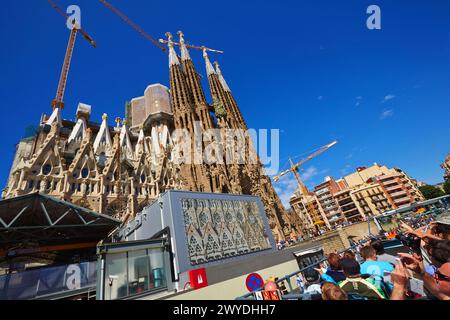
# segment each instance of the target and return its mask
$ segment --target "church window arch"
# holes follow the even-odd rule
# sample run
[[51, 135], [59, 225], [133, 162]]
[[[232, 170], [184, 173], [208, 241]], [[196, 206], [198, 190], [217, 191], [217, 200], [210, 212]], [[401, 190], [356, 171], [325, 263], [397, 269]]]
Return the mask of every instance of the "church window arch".
[[52, 169], [52, 165], [47, 163], [48, 164], [45, 164], [42, 168], [42, 174], [47, 176], [50, 175]]
[[89, 173], [89, 169], [88, 167], [84, 167], [81, 171], [81, 176], [82, 178], [86, 178], [88, 177], [90, 172]]
[[105, 152], [101, 152], [98, 157], [98, 165], [103, 168], [103, 167], [107, 166], [106, 165], [107, 158]]

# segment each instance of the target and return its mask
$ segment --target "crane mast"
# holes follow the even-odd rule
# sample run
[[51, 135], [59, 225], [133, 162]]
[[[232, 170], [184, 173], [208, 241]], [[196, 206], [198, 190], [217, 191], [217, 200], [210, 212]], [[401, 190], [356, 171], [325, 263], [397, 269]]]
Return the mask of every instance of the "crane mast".
[[293, 163], [291, 159], [289, 159], [290, 161], [291, 167], [273, 178], [274, 182], [278, 182], [281, 177], [290, 173], [291, 172], [293, 172], [297, 181], [299, 189], [299, 191], [305, 195], [305, 196], [309, 194], [309, 191], [303, 182], [298, 171], [298, 168], [319, 155], [323, 153], [332, 147], [337, 144], [337, 141], [333, 141], [333, 142], [327, 145], [322, 147], [317, 151], [313, 153], [306, 158], [296, 164]]
[[64, 104], [63, 100], [67, 82], [69, 72], [72, 58], [76, 39], [78, 31], [76, 27], [74, 26], [70, 34], [67, 48], [59, 81], [56, 96], [54, 100], [53, 99], [52, 104], [53, 109], [57, 108], [62, 109], [64, 108]]
[[[96, 44], [94, 40], [81, 28], [77, 21], [72, 21], [72, 28], [70, 34], [65, 56], [61, 72], [55, 99], [52, 100], [52, 104], [53, 110], [58, 109], [64, 109], [64, 96], [65, 92], [72, 59], [77, 36], [78, 33], [81, 33], [86, 40], [95, 48]], [[47, 0], [48, 2], [59, 14], [67, 19], [69, 18], [57, 5], [50, 0]]]
[[[299, 191], [301, 194], [301, 202], [305, 208], [309, 212], [314, 212], [314, 205], [307, 199], [311, 194], [305, 184], [304, 184], [298, 171], [299, 168], [307, 162], [318, 156], [337, 144], [337, 141], [333, 141], [333, 142], [327, 145], [322, 147], [317, 151], [313, 153], [301, 161], [296, 164], [295, 165], [291, 159], [289, 159], [291, 167], [273, 178], [275, 182], [278, 182], [281, 177], [290, 173], [293, 172], [295, 177], [297, 181]], [[320, 219], [313, 222], [316, 223], [320, 223]]]

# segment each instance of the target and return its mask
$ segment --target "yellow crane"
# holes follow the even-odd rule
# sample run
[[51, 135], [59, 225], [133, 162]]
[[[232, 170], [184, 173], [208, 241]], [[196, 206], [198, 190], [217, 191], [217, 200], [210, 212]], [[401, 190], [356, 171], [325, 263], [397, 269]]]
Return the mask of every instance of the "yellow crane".
[[[203, 46], [199, 46], [187, 44], [185, 44], [186, 48], [188, 48], [202, 51], [206, 51], [223, 54], [224, 52], [220, 50], [213, 49]], [[163, 44], [167, 44], [170, 42], [168, 41], [163, 39], [159, 39], [159, 42]], [[180, 36], [184, 36], [182, 31], [178, 31], [177, 34]], [[172, 43], [176, 46], [181, 46], [181, 44], [176, 42], [174, 42]]]
[[[158, 41], [150, 35], [138, 25], [134, 22], [127, 16], [120, 11], [106, 0], [99, 0], [102, 4], [122, 19], [126, 23], [151, 42], [156, 46], [163, 51], [167, 49], [159, 44], [167, 44], [169, 41], [161, 39]], [[184, 45], [188, 48], [204, 51], [202, 50], [223, 54], [224, 52], [220, 50], [213, 49], [202, 46], [198, 46], [187, 44]], [[174, 41], [174, 45], [178, 46], [182, 45], [179, 43], [175, 43]], [[177, 33], [179, 34], [182, 32], [180, 31]]]
[[305, 196], [309, 194], [309, 191], [303, 182], [298, 171], [300, 167], [306, 163], [319, 155], [323, 153], [332, 147], [337, 144], [337, 141], [333, 141], [333, 142], [322, 147], [317, 151], [313, 153], [301, 161], [296, 164], [293, 163], [291, 159], [289, 159], [291, 166], [289, 169], [282, 172], [278, 175], [273, 178], [274, 182], [278, 182], [281, 177], [290, 173], [291, 172], [293, 172], [297, 181], [299, 189], [299, 191], [305, 195]]
[[166, 48], [165, 48], [159, 44], [157, 40], [151, 36], [144, 30], [138, 25], [131, 20], [131, 19], [105, 0], [99, 0], [102, 4], [118, 16], [126, 23], [151, 42], [160, 49], [164, 52], [166, 51]]
[[[302, 195], [302, 202], [308, 212], [314, 212], [314, 205], [310, 202], [309, 202], [307, 197], [311, 194], [308, 189], [303, 182], [298, 171], [300, 167], [306, 163], [319, 155], [323, 153], [332, 147], [337, 144], [337, 141], [333, 141], [333, 142], [324, 146], [301, 161], [296, 164], [290, 159], [291, 168], [282, 172], [278, 175], [273, 178], [274, 182], [278, 182], [281, 177], [290, 173], [293, 172], [295, 177], [297, 181], [299, 190]], [[325, 222], [319, 219], [314, 221], [314, 225], [324, 224]]]
[[[94, 40], [78, 25], [77, 21], [72, 21], [73, 26], [70, 34], [68, 44], [58, 85], [56, 96], [52, 103], [53, 109], [57, 108], [62, 109], [64, 108], [64, 100], [63, 102], [69, 72], [72, 58], [77, 35], [80, 32], [86, 40], [95, 48], [96, 44]], [[50, 5], [62, 16], [68, 19], [68, 17], [55, 3], [50, 0], [47, 0]]]

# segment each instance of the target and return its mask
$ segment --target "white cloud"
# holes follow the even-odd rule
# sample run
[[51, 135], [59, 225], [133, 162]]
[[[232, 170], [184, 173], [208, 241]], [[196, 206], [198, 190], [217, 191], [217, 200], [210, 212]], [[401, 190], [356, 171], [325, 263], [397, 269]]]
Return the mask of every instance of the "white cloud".
[[[289, 201], [291, 197], [295, 192], [298, 188], [298, 184], [296, 179], [293, 173], [289, 173], [289, 174], [282, 177], [280, 179], [278, 182], [273, 182], [274, 188], [286, 209], [290, 207]], [[301, 175], [301, 178], [304, 183], [311, 180], [314, 177], [327, 171], [328, 170], [323, 170], [319, 172], [317, 168], [313, 166], [309, 166]]]
[[396, 96], [392, 94], [388, 94], [390, 95], [386, 95], [383, 100], [382, 103], [386, 102], [395, 98]]
[[312, 166], [309, 166], [301, 175], [301, 179], [302, 177], [303, 182], [307, 182], [307, 181], [312, 179], [312, 178], [318, 174], [318, 171], [316, 167]]
[[394, 110], [392, 109], [386, 109], [381, 113], [380, 118], [380, 120], [383, 120], [393, 116], [394, 112]]
[[363, 97], [362, 96], [358, 96], [357, 98], [356, 96], [356, 101], [355, 106], [357, 107], [361, 105]]
[[[275, 190], [286, 209], [290, 207], [289, 201], [291, 197], [295, 192], [298, 188], [298, 184], [296, 179], [293, 173], [289, 173], [289, 174], [282, 177], [280, 179], [278, 182], [272, 182]], [[308, 186], [311, 191], [315, 182], [313, 178], [317, 176], [326, 174], [330, 170], [324, 169], [319, 171], [315, 166], [310, 166], [301, 173], [301, 178], [304, 184]]]
[[273, 182], [275, 190], [277, 193], [281, 201], [285, 207], [285, 208], [289, 208], [290, 206], [289, 201], [291, 197], [295, 192], [297, 190], [298, 186], [297, 182], [293, 174], [290, 174], [283, 177], [277, 182]]

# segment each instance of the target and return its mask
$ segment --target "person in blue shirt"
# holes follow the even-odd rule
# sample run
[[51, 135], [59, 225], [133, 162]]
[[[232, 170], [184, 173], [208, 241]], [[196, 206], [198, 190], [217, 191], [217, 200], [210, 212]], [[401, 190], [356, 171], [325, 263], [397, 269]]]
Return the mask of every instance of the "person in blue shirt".
[[[360, 250], [361, 255], [365, 261], [361, 265], [361, 274], [367, 275], [371, 276], [374, 280], [379, 281], [385, 289], [389, 292], [392, 290], [392, 285], [390, 282], [390, 274], [394, 269], [394, 265], [388, 262], [384, 261], [378, 261], [376, 251], [372, 246], [365, 246]], [[385, 279], [385, 273], [389, 274]]]
[[319, 272], [323, 281], [332, 283], [337, 284], [346, 279], [346, 278], [342, 270], [341, 263], [341, 259], [339, 255], [335, 253], [330, 253], [327, 260], [328, 260], [329, 268], [325, 270], [321, 264], [319, 268], [315, 268], [315, 270]]

